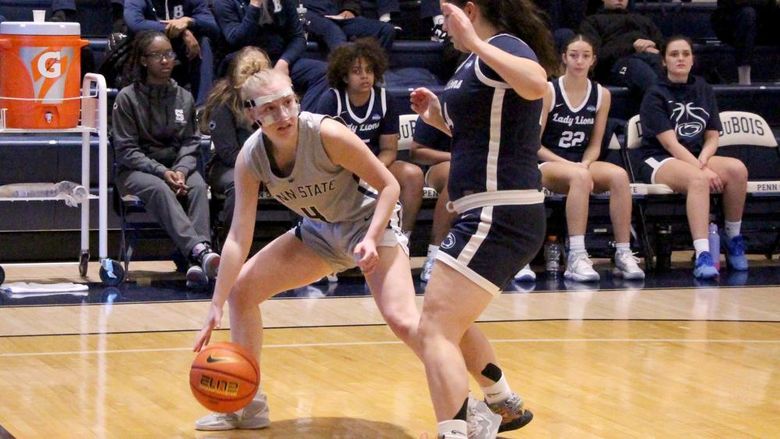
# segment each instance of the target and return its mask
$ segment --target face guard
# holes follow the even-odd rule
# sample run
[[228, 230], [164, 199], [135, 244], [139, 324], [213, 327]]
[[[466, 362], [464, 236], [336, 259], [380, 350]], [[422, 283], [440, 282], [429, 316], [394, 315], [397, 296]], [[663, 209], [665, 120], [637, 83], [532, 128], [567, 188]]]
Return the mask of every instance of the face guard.
[[250, 114], [250, 118], [258, 126], [268, 126], [298, 115], [300, 107], [291, 88], [288, 87], [275, 94], [263, 96], [253, 99], [248, 99], [244, 101], [244, 106]]

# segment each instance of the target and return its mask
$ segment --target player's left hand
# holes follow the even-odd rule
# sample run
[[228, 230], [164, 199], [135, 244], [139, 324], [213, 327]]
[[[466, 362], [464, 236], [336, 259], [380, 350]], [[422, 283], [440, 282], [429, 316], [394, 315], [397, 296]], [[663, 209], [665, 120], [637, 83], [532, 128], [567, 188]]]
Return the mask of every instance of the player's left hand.
[[482, 41], [477, 34], [471, 21], [462, 9], [451, 3], [442, 3], [441, 7], [442, 13], [445, 17], [444, 26], [444, 30], [448, 33], [455, 48], [460, 51], [467, 53], [474, 52], [476, 47]]
[[357, 264], [358, 266], [364, 274], [370, 274], [376, 267], [379, 261], [379, 256], [376, 247], [376, 243], [371, 238], [365, 238], [354, 248], [354, 255], [357, 260]]

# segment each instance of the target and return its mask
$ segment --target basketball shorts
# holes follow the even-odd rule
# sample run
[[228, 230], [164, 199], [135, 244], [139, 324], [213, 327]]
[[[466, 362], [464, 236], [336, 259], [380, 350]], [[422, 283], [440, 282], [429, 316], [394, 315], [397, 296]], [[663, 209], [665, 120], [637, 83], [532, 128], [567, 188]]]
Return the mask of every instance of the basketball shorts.
[[[353, 222], [329, 223], [306, 218], [290, 231], [308, 247], [328, 262], [336, 273], [352, 268], [356, 266], [356, 259], [353, 252], [358, 243], [365, 237], [371, 222], [371, 216], [367, 219]], [[400, 204], [396, 204], [395, 208], [385, 231], [377, 245], [379, 247], [394, 247], [398, 245], [408, 255], [408, 239], [401, 231], [401, 211]]]
[[631, 158], [633, 162], [633, 166], [638, 182], [650, 184], [656, 184], [655, 177], [658, 170], [666, 163], [674, 158], [668, 152], [656, 149], [645, 151], [639, 150], [632, 151]]
[[546, 219], [544, 203], [520, 205], [498, 205], [481, 207], [465, 211], [456, 218], [450, 231], [439, 247], [437, 259], [453, 268], [492, 294], [497, 295], [512, 281], [514, 275], [534, 258], [543, 242], [546, 225]]

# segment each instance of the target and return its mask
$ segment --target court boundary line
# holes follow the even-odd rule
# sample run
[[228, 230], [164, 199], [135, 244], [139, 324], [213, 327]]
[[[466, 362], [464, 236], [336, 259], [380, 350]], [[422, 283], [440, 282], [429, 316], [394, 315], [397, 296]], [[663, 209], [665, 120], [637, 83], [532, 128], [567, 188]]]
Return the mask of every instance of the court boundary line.
[[[615, 339], [607, 338], [514, 338], [512, 339], [490, 339], [490, 343], [501, 344], [526, 343], [669, 343], [691, 343], [742, 344], [780, 344], [780, 339], [697, 339], [675, 338], [661, 338], [657, 339], [649, 338], [634, 339], [626, 338]], [[177, 348], [152, 348], [130, 349], [93, 350], [71, 351], [39, 352], [13, 353], [0, 353], [0, 358], [7, 358], [41, 356], [86, 355], [94, 355], [161, 352], [169, 352], [192, 351], [192, 347], [179, 347]], [[384, 341], [332, 342], [269, 344], [263, 345], [263, 349], [331, 348], [362, 346], [393, 345], [405, 345], [401, 340], [388, 340]]]
[[[544, 322], [568, 322], [572, 321], [583, 322], [695, 322], [718, 323], [747, 323], [780, 324], [780, 320], [737, 320], [715, 319], [603, 319], [594, 318], [577, 320], [562, 318], [554, 319], [525, 319], [477, 320], [476, 323], [480, 324], [503, 323], [520, 323], [527, 322], [531, 323]], [[120, 335], [164, 333], [189, 332], [199, 332], [201, 328], [186, 329], [145, 330], [133, 331], [97, 332], [79, 333], [54, 333], [10, 335], [0, 335], [0, 339], [15, 338], [81, 336]], [[347, 324], [325, 325], [313, 325], [279, 326], [264, 328], [263, 331], [298, 329], [343, 328], [379, 327], [380, 326], [388, 326], [384, 323]], [[213, 329], [214, 332], [229, 332], [230, 328]]]

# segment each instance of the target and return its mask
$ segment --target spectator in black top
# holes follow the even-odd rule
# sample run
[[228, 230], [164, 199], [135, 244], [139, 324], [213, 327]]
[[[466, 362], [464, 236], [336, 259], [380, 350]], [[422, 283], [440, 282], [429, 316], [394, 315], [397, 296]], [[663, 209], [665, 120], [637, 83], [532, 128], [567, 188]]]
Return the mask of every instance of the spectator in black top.
[[668, 185], [676, 192], [686, 194], [686, 210], [696, 256], [694, 278], [715, 278], [719, 274], [711, 254], [707, 238], [711, 193], [722, 193], [727, 251], [727, 261], [731, 269], [743, 271], [748, 269], [744, 241], [740, 232], [746, 193], [748, 173], [744, 164], [737, 159], [717, 155], [719, 133], [722, 129], [718, 108], [712, 87], [701, 78], [690, 75], [693, 59], [691, 41], [684, 37], [671, 37], [664, 48], [664, 63], [667, 69], [667, 77], [647, 92], [641, 104], [642, 147], [632, 153], [639, 179], [646, 183], [660, 183]]
[[306, 27], [310, 37], [313, 36], [325, 43], [329, 52], [352, 39], [363, 37], [373, 37], [377, 39], [382, 47], [387, 51], [391, 49], [395, 36], [395, 31], [393, 25], [377, 20], [366, 18], [361, 16], [360, 0], [302, 0], [303, 5], [308, 9], [305, 16], [308, 23]]
[[213, 82], [214, 68], [213, 43], [220, 36], [219, 28], [209, 8], [207, 0], [125, 0], [124, 15], [130, 34], [134, 34], [146, 30], [152, 30], [163, 32], [168, 36], [180, 62], [174, 70], [174, 77], [179, 83], [189, 84], [197, 106], [204, 103]]
[[[301, 110], [310, 111], [316, 104], [319, 97], [328, 87], [326, 76], [327, 65], [323, 61], [302, 58], [306, 43], [303, 27], [297, 13], [297, 2], [293, 0], [214, 0], [214, 12], [229, 50], [236, 51], [247, 45], [253, 45], [265, 50], [277, 70], [291, 78], [296, 92], [302, 93]], [[234, 55], [228, 55], [227, 61]]]
[[780, 45], [780, 0], [717, 0], [718, 8], [713, 12], [712, 19], [713, 29], [720, 40], [734, 46], [735, 50], [739, 84], [747, 85], [751, 84], [751, 66], [753, 59], [755, 44]]
[[260, 71], [271, 67], [270, 61], [263, 50], [253, 46], [249, 46], [240, 50], [230, 62], [226, 77], [217, 82], [208, 97], [200, 122], [202, 132], [210, 134], [215, 151], [215, 154], [207, 166], [207, 178], [214, 194], [223, 194], [225, 198], [224, 206], [218, 217], [226, 229], [230, 229], [235, 203], [234, 176], [235, 162], [243, 144], [254, 131], [249, 120], [245, 116], [240, 90], [247, 78]]
[[628, 0], [603, 0], [604, 7], [583, 21], [580, 28], [581, 32], [595, 41], [599, 48], [600, 59], [596, 67], [596, 77], [599, 82], [610, 85], [627, 86], [635, 93], [642, 94], [657, 82], [662, 73], [661, 62], [658, 49], [663, 38], [661, 32], [651, 19], [640, 14], [627, 11]]
[[209, 278], [216, 278], [220, 256], [211, 250], [209, 213], [206, 184], [197, 168], [200, 139], [196, 126], [193, 99], [190, 93], [178, 85], [171, 77], [175, 56], [168, 38], [160, 32], [146, 31], [138, 34], [134, 40], [128, 67], [132, 72], [133, 83], [125, 87], [118, 93], [113, 109], [113, 143], [115, 151], [115, 160], [118, 165], [117, 185], [122, 194], [133, 194], [143, 200], [146, 209], [169, 235], [180, 252], [189, 259], [190, 265], [187, 272], [187, 286], [199, 287], [206, 285]]

